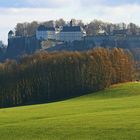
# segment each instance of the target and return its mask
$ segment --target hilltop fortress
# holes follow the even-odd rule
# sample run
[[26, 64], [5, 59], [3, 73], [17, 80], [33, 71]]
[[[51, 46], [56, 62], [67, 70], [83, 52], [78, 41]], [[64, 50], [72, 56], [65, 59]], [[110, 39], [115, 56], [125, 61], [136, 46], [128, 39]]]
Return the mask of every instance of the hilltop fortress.
[[[45, 50], [50, 51], [67, 50], [77, 50], [77, 46], [79, 51], [80, 50], [87, 50], [94, 47], [116, 47], [125, 48], [140, 47], [140, 36], [139, 34], [135, 35], [132, 35], [130, 31], [127, 29], [112, 30], [110, 33], [106, 33], [106, 32], [102, 30], [96, 35], [91, 36], [87, 35], [85, 30], [80, 26], [73, 25], [73, 24], [72, 20], [69, 25], [64, 26], [60, 27], [47, 27], [43, 25], [38, 26], [36, 30], [36, 34], [32, 36], [16, 36], [14, 32], [9, 30], [8, 37], [7, 58], [17, 58], [22, 55], [27, 54], [31, 54], [38, 50], [41, 50], [45, 48]], [[46, 47], [43, 42], [48, 42], [51, 41], [51, 43]]]

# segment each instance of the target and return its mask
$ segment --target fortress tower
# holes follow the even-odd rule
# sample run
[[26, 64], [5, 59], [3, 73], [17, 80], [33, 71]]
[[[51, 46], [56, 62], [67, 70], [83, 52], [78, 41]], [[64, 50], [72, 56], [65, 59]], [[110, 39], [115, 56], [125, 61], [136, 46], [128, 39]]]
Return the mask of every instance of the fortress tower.
[[15, 35], [13, 31], [11, 29], [8, 34], [8, 39], [10, 39], [14, 37]]

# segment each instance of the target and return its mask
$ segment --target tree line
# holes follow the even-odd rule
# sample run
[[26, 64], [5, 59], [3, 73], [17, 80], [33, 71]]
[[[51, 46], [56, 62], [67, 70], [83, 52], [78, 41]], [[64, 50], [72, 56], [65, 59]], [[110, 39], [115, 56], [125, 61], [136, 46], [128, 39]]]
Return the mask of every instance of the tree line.
[[39, 103], [55, 101], [86, 94], [103, 89], [107, 88], [112, 84], [131, 81], [133, 80], [134, 72], [133, 62], [132, 55], [128, 52], [117, 48], [111, 49], [97, 48], [87, 52], [68, 52], [54, 53], [40, 52], [33, 55], [22, 58], [19, 62], [13, 61], [7, 61], [0, 65], [0, 107], [7, 107], [21, 105]]
[[[86, 24], [81, 20], [72, 19], [73, 23], [73, 25], [79, 25], [84, 28], [88, 36], [89, 35], [96, 35], [98, 34], [100, 30], [104, 30], [106, 33], [110, 34], [113, 28], [114, 30], [125, 29], [129, 29], [129, 33], [130, 31], [132, 35], [140, 34], [139, 29], [140, 27], [137, 25], [133, 23], [126, 24], [126, 23], [115, 24], [101, 21], [102, 20], [96, 20], [96, 19]], [[27, 22], [23, 23], [18, 23], [15, 28], [16, 34], [18, 36], [31, 36], [35, 35], [37, 27], [40, 25], [45, 25], [47, 27], [51, 27], [55, 26], [56, 28], [62, 26], [69, 24], [64, 19], [61, 19], [57, 20], [51, 20], [39, 23], [40, 22], [34, 21], [30, 23]]]

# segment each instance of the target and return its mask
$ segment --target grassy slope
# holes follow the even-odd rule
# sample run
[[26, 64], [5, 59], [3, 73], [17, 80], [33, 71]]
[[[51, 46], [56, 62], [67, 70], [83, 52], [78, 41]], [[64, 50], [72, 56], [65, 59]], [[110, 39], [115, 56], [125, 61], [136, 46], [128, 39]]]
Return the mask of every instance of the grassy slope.
[[0, 140], [140, 140], [140, 83], [126, 83], [128, 84], [116, 85], [109, 89], [93, 94], [65, 101], [54, 103], [47, 104], [43, 105], [37, 105], [24, 107], [20, 107], [8, 109], [0, 109]]

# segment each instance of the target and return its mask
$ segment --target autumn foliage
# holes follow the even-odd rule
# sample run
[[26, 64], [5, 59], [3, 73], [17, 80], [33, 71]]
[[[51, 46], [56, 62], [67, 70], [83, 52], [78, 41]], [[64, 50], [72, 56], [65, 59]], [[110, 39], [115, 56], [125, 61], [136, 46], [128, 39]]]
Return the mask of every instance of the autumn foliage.
[[133, 63], [132, 58], [130, 53], [125, 51], [121, 49], [113, 48], [115, 49], [108, 49], [98, 48], [87, 52], [71, 52], [51, 53], [43, 52], [37, 53], [31, 56], [24, 57], [18, 63], [14, 61], [8, 61], [0, 65], [0, 107], [5, 107], [21, 105], [28, 104], [48, 102], [53, 101], [60, 100], [81, 95], [107, 88], [112, 84], [117, 83], [123, 82], [132, 81], [133, 77]]

